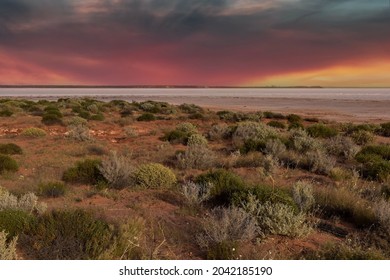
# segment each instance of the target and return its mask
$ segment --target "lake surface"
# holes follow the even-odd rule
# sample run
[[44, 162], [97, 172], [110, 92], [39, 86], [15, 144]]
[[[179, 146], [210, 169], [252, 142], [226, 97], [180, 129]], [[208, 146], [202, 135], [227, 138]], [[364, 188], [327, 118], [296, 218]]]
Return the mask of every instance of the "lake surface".
[[88, 97], [105, 101], [120, 99], [128, 101], [140, 101], [151, 100], [168, 102], [174, 104], [190, 103], [216, 110], [225, 109], [248, 111], [272, 111], [284, 113], [296, 113], [305, 116], [310, 116], [339, 121], [374, 122], [390, 121], [390, 89], [352, 89], [336, 88], [330, 89], [308, 88], [281, 89], [277, 88], [257, 89], [209, 89], [205, 88], [197, 89], [156, 89], [124, 88], [120, 89], [104, 88], [95, 89], [77, 88], [46, 89], [36, 88], [1, 88], [0, 97], [25, 98], [34, 100], [45, 99], [53, 100], [66, 97]]
[[17, 97], [42, 98], [80, 97], [81, 96], [94, 97], [108, 99], [116, 97], [122, 97], [126, 99], [143, 96], [158, 97], [168, 96], [175, 97], [213, 97], [217, 98], [221, 97], [254, 98], [252, 97], [265, 98], [292, 98], [315, 99], [330, 99], [353, 100], [390, 100], [390, 88], [382, 89], [341, 89], [302, 88], [292, 89], [281, 89], [277, 88], [267, 89], [209, 89], [205, 88], [199, 89], [165, 89], [161, 88], [157, 89], [124, 88], [106, 89], [101, 88], [95, 89], [91, 89], [81, 88], [77, 89], [71, 88], [58, 89], [38, 88], [0, 88], [0, 97]]

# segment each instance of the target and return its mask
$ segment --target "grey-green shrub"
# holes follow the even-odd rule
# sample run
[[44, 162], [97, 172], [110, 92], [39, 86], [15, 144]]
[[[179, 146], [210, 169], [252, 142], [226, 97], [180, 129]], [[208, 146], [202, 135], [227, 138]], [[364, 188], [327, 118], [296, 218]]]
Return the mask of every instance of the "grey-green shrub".
[[355, 143], [359, 145], [364, 145], [372, 143], [374, 139], [374, 135], [372, 132], [364, 130], [356, 130], [358, 131], [354, 131], [351, 136]]
[[313, 188], [311, 184], [307, 182], [301, 181], [297, 181], [293, 186], [293, 198], [296, 204], [297, 204], [301, 211], [306, 211], [310, 209], [314, 206], [315, 202], [315, 200], [313, 192]]
[[311, 230], [311, 226], [307, 223], [306, 216], [303, 212], [296, 213], [293, 208], [285, 204], [279, 203], [272, 203], [268, 201], [264, 203], [261, 203], [253, 198], [243, 204], [243, 208], [256, 219], [259, 233], [262, 237], [268, 234], [273, 234], [294, 237], [301, 237], [307, 235]]
[[187, 149], [182, 153], [178, 153], [176, 157], [177, 157], [177, 163], [179, 168], [184, 169], [194, 168], [197, 169], [206, 169], [212, 167], [215, 163], [216, 157], [213, 151], [204, 145], [192, 144], [187, 147]]
[[214, 124], [210, 129], [208, 132], [208, 136], [209, 140], [214, 141], [223, 139], [228, 136], [228, 135], [230, 132], [228, 125], [224, 124]]
[[291, 148], [301, 153], [306, 153], [310, 151], [315, 151], [324, 149], [320, 141], [309, 136], [306, 132], [306, 131], [299, 129], [295, 130], [293, 130], [292, 129], [290, 138]]
[[203, 227], [204, 233], [197, 236], [197, 240], [199, 245], [204, 248], [207, 248], [213, 245], [225, 242], [250, 240], [255, 237], [257, 228], [255, 219], [252, 216], [242, 209], [237, 207], [230, 207], [228, 208], [219, 207], [212, 209], [207, 219], [204, 220]]
[[198, 145], [203, 146], [207, 146], [208, 142], [206, 138], [202, 135], [198, 134], [193, 134], [188, 138], [187, 145], [188, 146], [193, 146]]
[[89, 128], [84, 125], [70, 125], [67, 134], [68, 138], [78, 141], [92, 141], [93, 139], [92, 134], [91, 136]]
[[122, 155], [118, 155], [114, 150], [109, 156], [102, 160], [101, 164], [97, 167], [110, 186], [114, 188], [119, 189], [129, 186], [133, 184], [132, 179], [132, 174], [135, 169], [131, 163], [128, 157]]
[[267, 154], [271, 155], [276, 158], [280, 158], [282, 154], [286, 151], [286, 146], [278, 139], [268, 139], [266, 142], [265, 147], [266, 145], [264, 152]]
[[338, 135], [338, 136], [330, 138], [326, 143], [326, 147], [328, 152], [332, 155], [339, 157], [341, 157], [344, 159], [353, 159], [360, 149], [352, 140], [351, 138]]
[[19, 198], [14, 195], [10, 193], [4, 188], [0, 187], [0, 210], [10, 209], [21, 210], [26, 212], [30, 212], [36, 211], [39, 213], [43, 213], [47, 207], [45, 203], [38, 202], [38, 198], [35, 194], [30, 192], [21, 196]]
[[190, 182], [185, 182], [182, 186], [182, 193], [186, 199], [190, 206], [198, 206], [202, 204], [204, 202], [209, 199], [210, 195], [210, 191], [212, 187], [212, 184], [208, 183], [202, 184], [189, 181]]
[[242, 146], [246, 141], [256, 141], [254, 142], [264, 141], [269, 138], [277, 136], [277, 131], [273, 128], [266, 125], [262, 123], [255, 122], [251, 122], [243, 122], [239, 123], [235, 131], [232, 136], [233, 143], [238, 147]]
[[158, 163], [150, 163], [146, 164], [140, 165], [134, 173], [135, 184], [141, 187], [148, 188], [169, 188], [175, 185], [176, 181], [176, 177], [172, 170]]
[[46, 136], [46, 131], [42, 129], [34, 127], [24, 129], [21, 133], [21, 135], [28, 137], [34, 138], [38, 138]]

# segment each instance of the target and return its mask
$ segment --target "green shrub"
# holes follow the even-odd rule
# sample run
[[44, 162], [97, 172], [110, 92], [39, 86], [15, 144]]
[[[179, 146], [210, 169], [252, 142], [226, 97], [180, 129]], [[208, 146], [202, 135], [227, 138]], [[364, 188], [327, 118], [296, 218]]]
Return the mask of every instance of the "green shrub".
[[178, 108], [183, 112], [189, 114], [204, 113], [204, 109], [199, 106], [192, 104], [187, 104], [185, 103], [178, 106]]
[[7, 155], [0, 154], [0, 174], [1, 174], [7, 171], [14, 172], [16, 172], [18, 169], [19, 168], [17, 162], [9, 156]]
[[19, 154], [23, 154], [23, 151], [21, 147], [13, 143], [10, 143], [6, 144], [0, 144], [0, 153], [3, 154], [12, 155]]
[[298, 116], [300, 115], [293, 114], [289, 114], [287, 117], [288, 122], [291, 123], [301, 123], [303, 121], [302, 117]]
[[77, 162], [75, 166], [70, 168], [63, 173], [62, 179], [63, 181], [71, 183], [90, 184], [94, 185], [100, 182], [105, 180], [99, 169], [100, 163], [101, 165], [101, 160], [91, 159], [85, 159], [87, 160]]
[[79, 109], [78, 116], [87, 120], [89, 120], [91, 117], [91, 113], [89, 111], [81, 109], [80, 111]]
[[207, 260], [235, 260], [239, 259], [238, 246], [240, 245], [236, 242], [232, 241], [225, 241], [223, 242], [217, 243], [210, 245], [207, 251]]
[[224, 139], [230, 134], [230, 130], [228, 126], [225, 124], [214, 124], [209, 131], [207, 137], [208, 135], [208, 139], [214, 141]]
[[232, 135], [232, 139], [235, 146], [241, 148], [242, 152], [257, 151], [264, 149], [266, 140], [277, 137], [277, 131], [273, 128], [266, 125], [262, 123], [250, 122], [243, 122], [238, 124], [237, 128]]
[[35, 138], [43, 137], [46, 136], [46, 132], [43, 129], [32, 127], [28, 128], [27, 128], [21, 132], [21, 135], [28, 137]]
[[168, 168], [160, 164], [156, 163], [151, 163], [147, 164], [144, 164], [138, 167], [134, 174], [134, 179], [136, 184], [141, 187], [146, 188], [169, 188], [174, 186], [176, 182], [176, 177], [174, 173]]
[[171, 143], [179, 143], [186, 144], [188, 140], [189, 137], [194, 134], [197, 134], [197, 127], [190, 123], [181, 123], [177, 125], [175, 130], [170, 131], [166, 133], [162, 139], [162, 140], [167, 141]]
[[352, 140], [353, 139], [356, 144], [361, 145], [365, 145], [373, 142], [374, 138], [374, 136], [372, 132], [363, 130], [356, 130], [358, 131], [354, 131], [351, 135]]
[[379, 180], [385, 180], [389, 177], [390, 173], [390, 145], [378, 145], [374, 146], [368, 146], [363, 148], [355, 157], [358, 162], [362, 163], [361, 171], [363, 176], [370, 179]]
[[240, 192], [246, 190], [245, 184], [242, 178], [235, 174], [224, 169], [216, 169], [218, 170], [208, 172], [200, 175], [196, 179], [196, 183], [205, 185], [210, 183], [212, 186], [210, 192], [210, 196], [213, 203], [219, 205], [232, 205], [232, 197], [235, 193]]
[[99, 114], [95, 114], [90, 117], [89, 119], [91, 120], [100, 121], [104, 121], [105, 119], [104, 115], [100, 113]]
[[300, 153], [304, 154], [313, 151], [323, 150], [322, 144], [320, 141], [309, 136], [304, 130], [299, 129], [297, 130], [292, 130], [288, 144], [288, 147]]
[[86, 126], [88, 122], [87, 121], [87, 120], [81, 117], [77, 116], [76, 116], [66, 121], [66, 124], [69, 126]]
[[38, 185], [38, 194], [45, 197], [50, 197], [54, 198], [59, 197], [65, 195], [66, 191], [66, 189], [65, 185], [61, 182], [48, 182], [46, 183], [42, 183]]
[[0, 117], [11, 117], [13, 114], [14, 113], [10, 110], [8, 109], [4, 109], [0, 111]]
[[195, 146], [193, 145], [207, 146], [208, 142], [206, 138], [202, 135], [198, 134], [193, 134], [188, 138], [187, 142], [187, 146]]
[[381, 135], [386, 137], [390, 137], [390, 122], [386, 122], [388, 123], [382, 123], [380, 126], [380, 130], [379, 130]]
[[154, 116], [152, 113], [145, 113], [141, 115], [137, 118], [137, 121], [152, 121], [156, 120], [155, 114]]
[[263, 116], [266, 118], [273, 119], [286, 119], [286, 115], [285, 117], [284, 115], [280, 113], [276, 113], [268, 111], [264, 111], [266, 112], [263, 112]]
[[25, 244], [26, 249], [26, 253], [30, 258], [37, 259], [65, 259], [69, 260], [88, 259], [99, 259], [105, 252], [111, 248], [115, 237], [113, 230], [105, 221], [96, 218], [91, 214], [82, 210], [63, 210], [59, 211], [54, 211], [38, 218], [30, 227], [21, 241]]
[[34, 216], [26, 212], [21, 210], [11, 209], [0, 210], [0, 231], [6, 231], [8, 234], [8, 238], [12, 238], [17, 236], [24, 232], [34, 220]]
[[282, 122], [274, 120], [269, 122], [268, 121], [267, 125], [272, 127], [284, 129], [286, 128], [286, 125]]
[[294, 123], [290, 123], [288, 127], [288, 130], [292, 130], [295, 129], [295, 130], [297, 129], [304, 130], [305, 128], [303, 124], [298, 122], [292, 122]]
[[55, 124], [61, 125], [62, 123], [62, 119], [56, 114], [49, 113], [45, 113], [42, 117], [42, 123], [46, 125], [57, 125]]
[[337, 129], [325, 125], [320, 123], [307, 127], [306, 129], [309, 135], [316, 138], [330, 138], [336, 136], [338, 133]]

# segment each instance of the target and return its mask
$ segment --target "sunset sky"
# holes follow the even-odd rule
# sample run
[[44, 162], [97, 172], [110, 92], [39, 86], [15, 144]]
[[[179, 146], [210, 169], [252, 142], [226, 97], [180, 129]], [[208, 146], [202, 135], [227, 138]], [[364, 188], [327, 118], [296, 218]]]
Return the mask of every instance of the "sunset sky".
[[311, 86], [338, 87], [348, 86], [361, 87], [390, 86], [390, 0], [172, 0], [0, 0], [0, 84], [86, 85], [186, 85], [257, 86]]

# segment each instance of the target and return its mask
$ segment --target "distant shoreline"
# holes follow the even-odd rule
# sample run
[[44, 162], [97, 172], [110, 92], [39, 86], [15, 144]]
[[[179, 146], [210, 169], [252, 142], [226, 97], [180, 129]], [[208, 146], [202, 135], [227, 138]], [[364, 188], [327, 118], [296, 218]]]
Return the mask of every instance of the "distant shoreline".
[[147, 88], [154, 89], [197, 89], [197, 88], [202, 89], [209, 89], [207, 88], [216, 89], [246, 89], [244, 88], [253, 89], [269, 89], [276, 88], [274, 89], [303, 88], [324, 88], [320, 86], [287, 86], [283, 87], [273, 86], [206, 86], [184, 85], [116, 85], [118, 86], [112, 85], [0, 85], [0, 88], [76, 88], [74, 89], [81, 88], [92, 88], [90, 89], [99, 88], [108, 88], [117, 89], [115, 88], [122, 89], [120, 88], [127, 89], [125, 88], [143, 89]]

